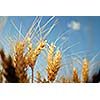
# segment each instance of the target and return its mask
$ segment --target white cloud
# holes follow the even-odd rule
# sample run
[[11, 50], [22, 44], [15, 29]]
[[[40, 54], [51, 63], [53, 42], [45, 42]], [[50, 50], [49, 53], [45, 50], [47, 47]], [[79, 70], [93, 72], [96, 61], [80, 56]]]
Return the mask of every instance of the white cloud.
[[68, 27], [72, 29], [73, 30], [79, 30], [80, 28], [80, 22], [76, 21], [71, 21], [68, 25]]

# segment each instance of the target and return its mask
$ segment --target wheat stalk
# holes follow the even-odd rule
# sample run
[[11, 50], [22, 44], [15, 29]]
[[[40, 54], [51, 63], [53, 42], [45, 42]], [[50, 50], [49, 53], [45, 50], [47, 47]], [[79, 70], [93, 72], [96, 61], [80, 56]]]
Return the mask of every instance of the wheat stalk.
[[2, 71], [0, 71], [0, 83], [2, 83], [3, 82]]
[[41, 81], [41, 75], [39, 71], [37, 71], [37, 83], [40, 83]]

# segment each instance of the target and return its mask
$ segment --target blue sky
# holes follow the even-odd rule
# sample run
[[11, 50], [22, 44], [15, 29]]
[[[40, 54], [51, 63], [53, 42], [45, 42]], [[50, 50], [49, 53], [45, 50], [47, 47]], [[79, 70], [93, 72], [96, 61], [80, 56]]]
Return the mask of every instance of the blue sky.
[[[78, 21], [80, 24], [80, 29], [75, 31], [74, 31], [69, 35], [72, 40], [74, 40], [71, 42], [75, 41], [79, 41], [78, 40], [82, 43], [81, 48], [86, 49], [90, 49], [91, 46], [92, 50], [98, 51], [100, 47], [99, 42], [100, 30], [99, 26], [100, 28], [100, 17], [93, 17], [95, 16], [91, 17], [93, 16], [89, 17], [85, 17], [79, 16], [81, 17], [77, 16], [79, 17], [75, 16], [76, 17], [72, 16], [58, 16], [54, 19], [58, 19], [59, 22], [55, 27], [47, 38], [50, 36], [50, 37], [54, 36], [52, 37], [54, 38], [49, 38], [50, 41], [55, 41], [55, 38], [57, 38], [57, 36], [60, 32], [60, 34], [69, 29], [68, 27], [68, 23], [70, 23], [72, 21]], [[24, 17], [20, 16], [16, 17], [18, 16], [15, 17], [11, 16], [13, 17], [9, 17], [8, 16], [7, 21], [5, 25], [1, 34], [4, 35], [8, 33], [8, 31], [11, 35], [12, 33], [15, 34], [15, 32], [16, 32], [11, 23], [11, 21], [12, 19], [19, 28], [20, 23], [22, 23], [22, 33], [25, 34], [26, 34], [26, 33], [31, 25], [35, 17], [29, 16], [31, 17]], [[48, 16], [47, 18], [46, 16], [44, 17], [43, 18], [41, 23], [45, 23], [50, 17]], [[92, 46], [91, 44], [92, 42]]]
[[[73, 45], [75, 43], [80, 42], [80, 44], [72, 48], [67, 52], [66, 51], [63, 55], [64, 57], [68, 54], [77, 52], [82, 51], [84, 51], [84, 54], [81, 54], [81, 55], [83, 58], [86, 57], [90, 60], [97, 52], [100, 52], [100, 17], [92, 16], [57, 16], [48, 24], [47, 28], [48, 27], [57, 19], [58, 19], [58, 23], [55, 27], [46, 38], [49, 42], [49, 43], [53, 42], [64, 32], [68, 30], [71, 30], [72, 32], [63, 36], [65, 37], [57, 42], [59, 43], [56, 44], [57, 48], [63, 41], [63, 39], [66, 40], [68, 37], [69, 39], [69, 41], [64, 44], [61, 48], [62, 51], [69, 46]], [[13, 27], [11, 23], [11, 20], [13, 20], [17, 26], [18, 28], [21, 22], [22, 24], [22, 31], [23, 35], [25, 35], [35, 18], [34, 16], [15, 16], [7, 17], [6, 21], [3, 26], [2, 31], [0, 33], [0, 39], [3, 39], [3, 37], [5, 42], [5, 37], [9, 35], [13, 36], [15, 35], [16, 37], [17, 32]], [[49, 16], [44, 16], [41, 22], [41, 26], [42, 25], [51, 17]], [[7, 45], [5, 45], [5, 51], [7, 51]], [[0, 17], [1, 20], [2, 18], [3, 17]], [[2, 21], [0, 22], [1, 23]], [[88, 51], [90, 52], [87, 52]]]

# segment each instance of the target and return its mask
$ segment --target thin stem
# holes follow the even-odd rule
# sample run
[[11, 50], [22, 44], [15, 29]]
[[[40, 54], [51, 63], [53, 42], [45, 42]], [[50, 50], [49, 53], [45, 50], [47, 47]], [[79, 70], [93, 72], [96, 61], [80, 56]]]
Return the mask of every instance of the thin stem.
[[32, 84], [34, 81], [34, 68], [31, 68], [32, 72]]

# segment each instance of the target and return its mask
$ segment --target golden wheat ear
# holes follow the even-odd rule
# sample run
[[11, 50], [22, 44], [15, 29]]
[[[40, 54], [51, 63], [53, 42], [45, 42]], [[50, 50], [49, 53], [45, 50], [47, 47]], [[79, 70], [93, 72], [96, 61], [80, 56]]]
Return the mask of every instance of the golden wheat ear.
[[76, 69], [75, 68], [74, 66], [73, 71], [73, 82], [78, 83], [80, 83], [80, 80]]
[[47, 66], [48, 81], [51, 82], [53, 82], [56, 78], [58, 72], [61, 65], [61, 62], [62, 58], [61, 51], [59, 50], [57, 50], [55, 56], [54, 53], [55, 45], [56, 44], [52, 43], [51, 44], [48, 51], [47, 60], [48, 65]]
[[88, 81], [89, 68], [88, 62], [86, 58], [84, 58], [83, 62], [82, 75], [82, 82], [85, 83]]
[[23, 41], [18, 41], [15, 46], [14, 60], [14, 66], [16, 70], [15, 69], [17, 77], [19, 78], [19, 82], [21, 83], [25, 83], [29, 82], [29, 79], [26, 71], [25, 70], [27, 67], [27, 63], [26, 63], [24, 54], [26, 47]]
[[48, 80], [48, 81], [52, 82], [54, 79], [54, 75], [53, 77], [54, 72], [52, 71], [53, 67], [53, 57], [54, 49], [55, 45], [52, 43], [51, 44], [48, 51], [47, 60], [48, 65], [47, 68]]
[[2, 62], [1, 63], [3, 68], [2, 71], [3, 69], [2, 74], [4, 78], [5, 76], [6, 82], [11, 83], [18, 83], [19, 81], [18, 76], [17, 78], [15, 70], [11, 56], [6, 57], [6, 56], [3, 50], [0, 51], [1, 60]]

